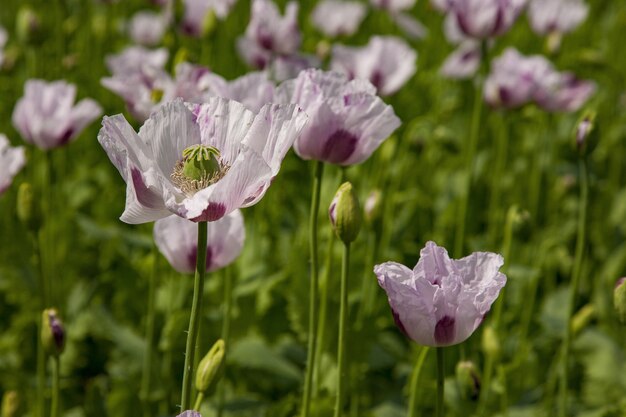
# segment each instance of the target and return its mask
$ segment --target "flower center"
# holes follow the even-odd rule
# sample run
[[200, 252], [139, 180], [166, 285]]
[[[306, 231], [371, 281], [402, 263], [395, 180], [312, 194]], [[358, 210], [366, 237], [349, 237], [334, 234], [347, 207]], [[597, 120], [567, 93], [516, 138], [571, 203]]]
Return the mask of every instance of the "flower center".
[[230, 167], [222, 162], [219, 150], [212, 146], [200, 145], [194, 145], [183, 150], [182, 154], [182, 158], [175, 166], [171, 176], [173, 182], [177, 186], [186, 194], [190, 196], [200, 190], [208, 187], [216, 182], [224, 176]]

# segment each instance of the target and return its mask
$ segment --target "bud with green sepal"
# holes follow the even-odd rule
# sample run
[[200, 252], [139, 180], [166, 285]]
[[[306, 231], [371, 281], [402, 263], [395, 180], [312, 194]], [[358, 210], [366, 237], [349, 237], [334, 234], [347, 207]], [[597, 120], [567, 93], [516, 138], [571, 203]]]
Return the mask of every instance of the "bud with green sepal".
[[65, 345], [65, 329], [56, 309], [52, 308], [43, 311], [42, 316], [41, 342], [47, 354], [54, 356], [59, 356], [63, 353]]
[[465, 400], [469, 399], [472, 400], [477, 400], [480, 395], [481, 381], [479, 371], [473, 362], [469, 361], [460, 361], [456, 367], [456, 380], [461, 397]]
[[200, 362], [196, 371], [196, 377], [195, 386], [197, 391], [202, 393], [205, 395], [212, 392], [220, 378], [224, 366], [225, 356], [225, 343], [222, 339], [218, 339], [209, 351]]
[[483, 331], [482, 336], [482, 349], [485, 354], [495, 360], [499, 358], [501, 353], [501, 349], [499, 339], [495, 329], [491, 326], [486, 326]]
[[599, 133], [598, 127], [595, 121], [596, 117], [596, 112], [592, 110], [589, 110], [584, 112], [584, 113], [577, 123], [574, 131], [575, 141], [579, 155], [584, 156], [589, 154], [595, 147], [598, 141]]
[[329, 210], [329, 217], [334, 230], [338, 237], [346, 244], [348, 244], [355, 240], [360, 230], [362, 221], [362, 214], [360, 205], [358, 199], [351, 183], [345, 182], [339, 188], [334, 198], [331, 203]]
[[30, 183], [22, 183], [18, 189], [17, 202], [17, 214], [18, 218], [30, 232], [36, 232], [40, 226], [41, 219], [39, 213], [38, 206], [35, 202], [33, 189]]
[[617, 281], [616, 285], [614, 289], [613, 300], [618, 319], [622, 325], [626, 325], [626, 276]]
[[382, 194], [380, 190], [376, 189], [371, 192], [365, 201], [364, 208], [364, 216], [367, 223], [371, 224], [375, 222], [380, 219], [382, 212]]
[[31, 44], [40, 43], [42, 40], [42, 26], [40, 17], [30, 6], [21, 6], [16, 15], [16, 33], [19, 41], [25, 44]]

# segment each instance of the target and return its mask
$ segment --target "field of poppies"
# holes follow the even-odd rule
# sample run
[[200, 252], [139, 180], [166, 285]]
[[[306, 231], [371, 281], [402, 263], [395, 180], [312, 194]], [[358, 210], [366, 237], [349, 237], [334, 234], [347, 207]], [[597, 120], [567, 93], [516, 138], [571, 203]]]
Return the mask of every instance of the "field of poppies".
[[0, 27], [0, 417], [182, 416], [187, 417], [488, 417], [626, 417], [626, 279], [626, 89], [626, 2], [605, 0], [107, 0], [1, 0]]

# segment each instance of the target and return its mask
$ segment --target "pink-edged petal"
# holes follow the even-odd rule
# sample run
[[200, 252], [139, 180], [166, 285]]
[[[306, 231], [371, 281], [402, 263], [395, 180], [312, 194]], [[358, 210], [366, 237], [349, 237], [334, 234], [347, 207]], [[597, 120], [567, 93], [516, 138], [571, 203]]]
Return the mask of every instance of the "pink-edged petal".
[[232, 263], [241, 253], [245, 239], [245, 234], [244, 219], [240, 210], [235, 210], [219, 220], [208, 224], [208, 244], [211, 251], [211, 255], [210, 262], [207, 261], [207, 271], [214, 271], [225, 267]]
[[466, 42], [449, 55], [444, 62], [440, 71], [443, 76], [454, 79], [465, 79], [473, 77], [479, 68], [481, 56], [480, 47], [473, 42]]
[[340, 116], [333, 111], [327, 102], [317, 102], [308, 106], [306, 111], [309, 116], [309, 120], [307, 125], [294, 144], [294, 150], [300, 158], [307, 160], [311, 159], [329, 162], [341, 162], [350, 156], [345, 156], [346, 151], [343, 150], [349, 145], [351, 149], [350, 155], [356, 147], [355, 141], [348, 138], [339, 138], [342, 139], [347, 139], [348, 143], [341, 146], [335, 146], [337, 141], [333, 140], [332, 135], [341, 136], [335, 132], [343, 132], [343, 121]]

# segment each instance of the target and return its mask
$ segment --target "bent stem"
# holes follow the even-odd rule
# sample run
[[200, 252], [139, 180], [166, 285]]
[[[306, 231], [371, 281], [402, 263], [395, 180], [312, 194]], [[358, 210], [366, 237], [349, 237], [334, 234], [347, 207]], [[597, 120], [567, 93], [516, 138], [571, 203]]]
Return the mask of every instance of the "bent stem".
[[156, 245], [153, 243], [152, 252], [152, 269], [149, 277], [148, 288], [148, 305], [146, 323], [145, 355], [143, 363], [141, 393], [141, 398], [143, 406], [144, 417], [151, 417], [150, 400], [151, 376], [153, 352], [153, 348], [155, 313], [155, 297], [156, 277], [158, 268], [157, 263], [158, 255]]
[[340, 300], [339, 328], [338, 343], [338, 369], [337, 394], [334, 417], [341, 417], [346, 394], [346, 383], [348, 380], [348, 370], [346, 362], [347, 327], [348, 309], [348, 277], [349, 265], [350, 243], [344, 243], [344, 248], [342, 260]]
[[444, 417], [444, 390], [445, 372], [444, 351], [444, 347], [436, 347], [437, 357], [437, 394], [436, 413], [436, 417]]
[[315, 358], [317, 338], [317, 311], [318, 289], [318, 264], [317, 223], [320, 200], [320, 196], [323, 168], [323, 163], [320, 161], [314, 161], [314, 173], [310, 219], [310, 249], [311, 267], [309, 309], [308, 351], [303, 397], [302, 410], [302, 417], [308, 417], [310, 412], [310, 401], [313, 382], [313, 376], [315, 365]]
[[52, 383], [52, 391], [51, 410], [50, 417], [57, 417], [59, 414], [59, 403], [60, 381], [60, 356], [56, 354], [53, 358]]
[[586, 162], [582, 155], [579, 159], [580, 191], [579, 209], [577, 231], [577, 237], [575, 251], [575, 257], [572, 281], [569, 291], [569, 297], [567, 307], [565, 334], [563, 344], [563, 352], [561, 360], [562, 369], [560, 374], [559, 395], [559, 417], [565, 417], [567, 413], [568, 364], [571, 341], [571, 320], [573, 313], [577, 294], [581, 276], [581, 271], [584, 252], [586, 227], [586, 217], [588, 198], [588, 176]]
[[424, 345], [421, 349], [412, 374], [410, 386], [410, 395], [408, 408], [408, 417], [417, 417], [418, 413], [417, 406], [417, 401], [419, 389], [418, 388], [418, 383], [422, 368], [429, 350], [430, 349]]
[[192, 366], [194, 362], [195, 350], [197, 342], [197, 335], [201, 316], [203, 291], [206, 268], [207, 238], [207, 222], [198, 222], [197, 254], [192, 306], [186, 345], [184, 366], [181, 405], [181, 411], [190, 410], [191, 400], [192, 377], [193, 373]]

